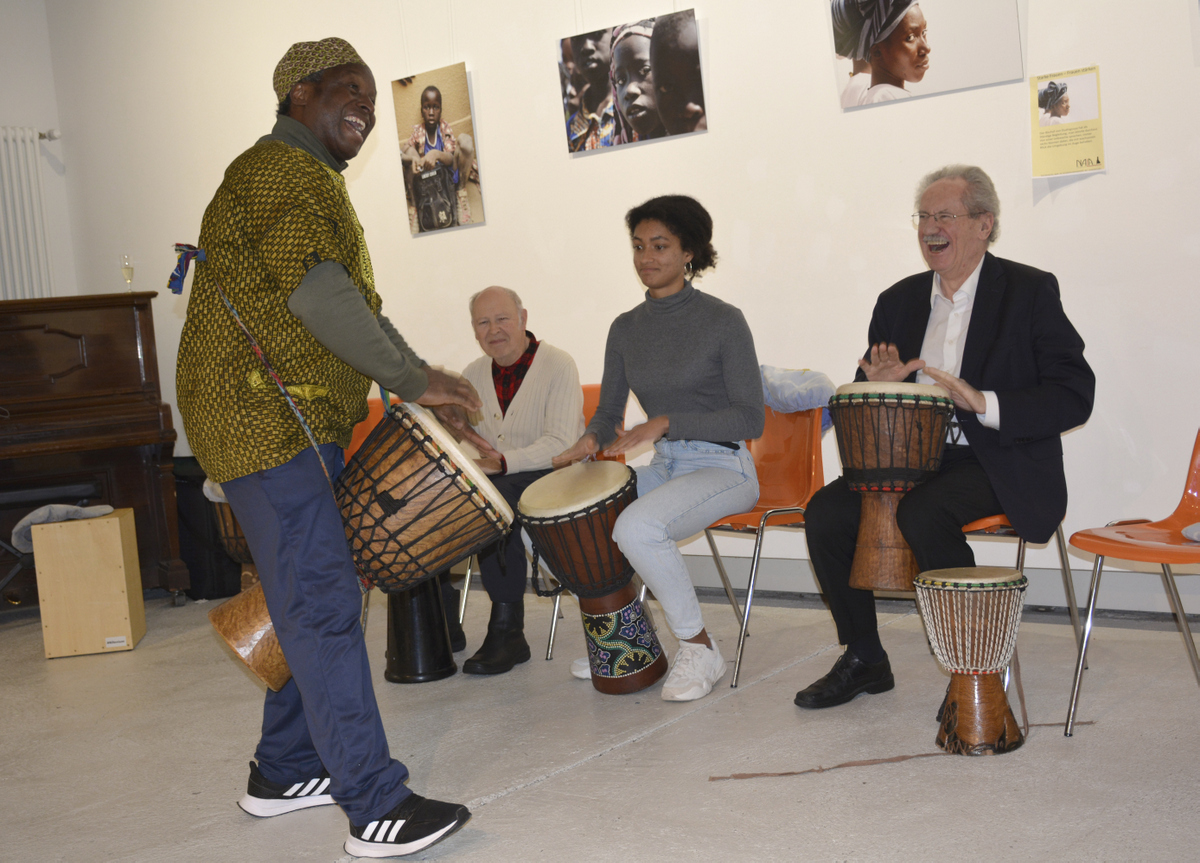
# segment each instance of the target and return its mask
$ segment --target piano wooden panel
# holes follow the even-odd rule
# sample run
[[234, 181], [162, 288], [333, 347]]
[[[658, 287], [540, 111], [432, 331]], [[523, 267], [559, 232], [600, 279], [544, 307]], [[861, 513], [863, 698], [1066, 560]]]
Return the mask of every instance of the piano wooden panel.
[[[103, 504], [134, 509], [143, 586], [180, 591], [189, 586], [186, 568], [179, 558], [176, 503], [172, 465], [175, 438], [170, 409], [161, 399], [151, 305], [156, 292], [143, 292], [0, 302], [0, 458], [0, 493], [95, 482], [99, 495], [85, 499], [88, 505]], [[48, 502], [79, 503], [78, 499], [57, 497], [19, 505], [0, 504], [0, 535], [7, 537], [15, 523], [28, 512]], [[32, 579], [23, 574], [5, 589], [5, 599], [25, 604], [34, 600]], [[0, 571], [6, 571], [13, 561], [0, 553]]]

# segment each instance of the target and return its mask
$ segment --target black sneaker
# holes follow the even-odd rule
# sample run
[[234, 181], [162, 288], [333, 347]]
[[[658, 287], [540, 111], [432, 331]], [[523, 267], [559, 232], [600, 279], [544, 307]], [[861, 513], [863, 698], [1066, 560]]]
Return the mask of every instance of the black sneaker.
[[469, 820], [471, 815], [465, 806], [428, 799], [412, 793], [382, 819], [360, 826], [351, 824], [349, 837], [344, 846], [346, 852], [354, 856], [376, 858], [408, 855], [433, 845], [455, 832]]
[[270, 817], [306, 808], [331, 804], [335, 802], [328, 792], [331, 776], [324, 769], [319, 776], [290, 784], [277, 784], [265, 778], [253, 760], [250, 764], [250, 775], [246, 794], [237, 804], [249, 814], [259, 817]]

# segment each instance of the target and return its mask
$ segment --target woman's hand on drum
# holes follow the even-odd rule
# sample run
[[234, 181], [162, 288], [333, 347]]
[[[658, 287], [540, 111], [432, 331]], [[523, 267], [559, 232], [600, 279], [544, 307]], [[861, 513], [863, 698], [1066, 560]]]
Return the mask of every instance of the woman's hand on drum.
[[593, 432], [582, 436], [575, 444], [552, 459], [552, 468], [559, 469], [574, 464], [596, 454], [599, 449], [598, 438]]
[[949, 392], [956, 406], [965, 410], [970, 410], [977, 414], [985, 414], [987, 409], [986, 399], [983, 393], [961, 379], [941, 370], [927, 367], [924, 372]]
[[416, 403], [429, 407], [443, 405], [458, 405], [470, 411], [476, 411], [481, 408], [482, 403], [475, 389], [468, 379], [426, 365], [422, 367], [427, 376], [428, 385], [424, 393], [416, 399]]
[[911, 373], [925, 368], [925, 362], [918, 358], [906, 363], [902, 362], [896, 344], [880, 343], [872, 346], [869, 360], [859, 358], [858, 365], [865, 373], [868, 380], [874, 382], [899, 382], [905, 380]]
[[619, 435], [617, 439], [604, 450], [605, 456], [613, 456], [626, 453], [645, 444], [652, 444], [666, 435], [669, 430], [669, 419], [666, 415], [662, 415], [635, 426]]

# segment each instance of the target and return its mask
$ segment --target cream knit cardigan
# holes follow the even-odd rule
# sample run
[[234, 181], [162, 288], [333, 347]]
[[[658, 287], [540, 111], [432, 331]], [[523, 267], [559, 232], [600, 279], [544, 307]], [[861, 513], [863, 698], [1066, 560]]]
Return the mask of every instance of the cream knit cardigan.
[[552, 458], [575, 443], [583, 434], [583, 397], [576, 366], [571, 356], [543, 340], [506, 414], [502, 416], [491, 373], [492, 359], [484, 355], [467, 366], [463, 374], [477, 390], [483, 404], [480, 414], [471, 415], [470, 419], [475, 430], [505, 456], [508, 474], [550, 468]]

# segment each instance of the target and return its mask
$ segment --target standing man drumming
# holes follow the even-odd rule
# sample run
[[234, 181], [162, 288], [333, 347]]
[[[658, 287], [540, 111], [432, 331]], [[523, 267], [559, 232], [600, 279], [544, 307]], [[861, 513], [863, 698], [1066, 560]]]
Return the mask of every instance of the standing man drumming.
[[[375, 125], [376, 88], [371, 71], [346, 41], [330, 38], [293, 45], [277, 65], [273, 83], [280, 107], [273, 131], [232, 162], [203, 219], [200, 242], [207, 259], [198, 265], [179, 350], [177, 376], [179, 407], [193, 451], [211, 479], [221, 483], [255, 557], [272, 622], [294, 677], [278, 692], [267, 691], [261, 735], [241, 808], [262, 818], [336, 801], [350, 818], [346, 851], [359, 857], [387, 857], [416, 852], [455, 832], [471, 817], [465, 806], [426, 799], [407, 789], [408, 770], [391, 756], [373, 690], [360, 617], [361, 595], [330, 480], [341, 470], [353, 427], [367, 415], [366, 395], [372, 378], [408, 401], [477, 409], [480, 403], [471, 386], [425, 366], [382, 313], [368, 251], [341, 174]], [[221, 293], [259, 345], [300, 410], [320, 449], [313, 449], [299, 421], [248, 343]]]
[[[485, 354], [467, 366], [463, 373], [480, 394], [484, 406], [474, 429], [490, 446], [481, 449], [479, 464], [514, 511], [525, 488], [551, 472], [551, 459], [583, 434], [583, 399], [576, 366], [570, 354], [536, 338], [526, 327], [528, 315], [515, 291], [494, 285], [470, 297], [469, 308], [475, 336]], [[526, 553], [516, 524], [511, 534], [479, 553], [480, 574], [492, 604], [487, 634], [481, 648], [462, 664], [467, 674], [500, 674], [529, 659], [532, 654], [523, 633]]]
[[[974, 520], [1004, 512], [1020, 536], [1033, 543], [1047, 542], [1065, 516], [1067, 496], [1060, 435], [1089, 419], [1096, 378], [1083, 356], [1084, 343], [1063, 311], [1054, 275], [991, 255], [987, 249], [999, 236], [999, 201], [990, 178], [979, 167], [952, 165], [927, 175], [919, 185], [914, 221], [922, 254], [931, 271], [904, 279], [879, 296], [869, 328], [869, 348], [858, 364], [857, 380], [938, 384], [949, 391], [957, 408], [939, 473], [901, 498], [896, 521], [921, 570], [974, 566], [974, 556], [960, 528]], [[814, 494], [805, 515], [809, 556], [834, 618], [840, 642], [847, 647], [829, 674], [795, 695], [795, 705], [822, 709], [846, 702], [860, 694], [891, 690], [895, 682], [878, 634], [873, 593], [848, 587], [859, 524], [860, 496], [840, 477]]]

